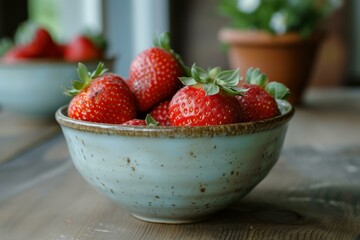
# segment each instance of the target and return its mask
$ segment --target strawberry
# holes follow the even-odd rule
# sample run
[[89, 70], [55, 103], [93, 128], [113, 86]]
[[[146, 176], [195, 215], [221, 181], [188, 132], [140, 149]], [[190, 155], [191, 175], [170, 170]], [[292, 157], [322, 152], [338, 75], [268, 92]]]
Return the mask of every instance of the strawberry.
[[170, 101], [166, 100], [157, 105], [156, 107], [152, 109], [150, 113], [153, 118], [157, 121], [158, 121], [160, 126], [171, 126], [171, 122], [169, 116], [169, 111], [168, 113]]
[[281, 83], [273, 82], [268, 83], [267, 75], [261, 73], [259, 69], [250, 68], [247, 73], [247, 78], [245, 83], [241, 85], [244, 89], [248, 89], [240, 96], [237, 96], [240, 106], [241, 111], [240, 118], [241, 122], [257, 121], [274, 117], [278, 116], [280, 113], [277, 103], [276, 99], [285, 99], [289, 94], [289, 89], [282, 84]]
[[18, 60], [23, 60], [27, 59], [32, 58], [34, 57], [32, 53], [28, 51], [28, 48], [24, 46], [15, 46], [8, 50], [3, 56], [3, 58], [4, 62], [9, 63], [14, 63], [20, 61]]
[[26, 49], [26, 53], [25, 58], [45, 58], [49, 57], [58, 58], [62, 57], [62, 52], [57, 43], [53, 39], [51, 35], [47, 29], [41, 26], [29, 21], [20, 24], [15, 34], [15, 41], [16, 45]]
[[65, 91], [66, 94], [74, 97], [71, 101], [68, 108], [68, 116], [71, 118], [87, 121], [114, 124], [120, 124], [132, 119], [136, 118], [136, 108], [134, 96], [122, 78], [116, 74], [110, 73], [105, 74], [106, 70], [104, 67], [103, 63], [99, 63], [95, 71], [90, 74], [85, 65], [79, 63], [78, 72], [81, 81], [73, 81], [73, 88]]
[[95, 60], [101, 59], [103, 56], [104, 49], [96, 44], [91, 38], [85, 35], [79, 35], [74, 38], [67, 44], [66, 45], [64, 51], [64, 56], [65, 60], [72, 62]]
[[65, 46], [61, 44], [54, 42], [53, 45], [46, 50], [46, 57], [49, 58], [59, 59], [63, 59], [64, 56]]
[[215, 68], [208, 71], [208, 72], [194, 65], [191, 68], [192, 77], [183, 77], [181, 80], [185, 86], [176, 93], [171, 100], [169, 107], [169, 115], [171, 123], [176, 126], [193, 126], [214, 125], [218, 125], [236, 123], [239, 121], [240, 108], [235, 95], [241, 94], [242, 90], [236, 87], [240, 79], [239, 74], [239, 70], [231, 70], [223, 71], [219, 68]]
[[15, 62], [22, 59], [43, 58], [61, 58], [63, 54], [60, 46], [53, 39], [50, 33], [45, 28], [31, 22], [25, 22], [19, 26], [16, 32], [15, 37], [15, 44], [10, 50], [5, 53], [3, 57], [5, 62]]
[[155, 47], [147, 49], [142, 52], [131, 62], [129, 74], [129, 79], [127, 82], [130, 88], [135, 95], [137, 102], [138, 109], [142, 112], [148, 111], [162, 101], [171, 98], [179, 88], [181, 84], [178, 77], [182, 76], [185, 68], [180, 58], [170, 47], [170, 42], [169, 35], [166, 33], [161, 35], [159, 39], [155, 39], [154, 43]]
[[132, 119], [128, 121], [127, 121], [121, 125], [137, 126], [146, 126], [146, 121], [143, 119]]
[[34, 52], [37, 52], [37, 57], [52, 58], [62, 58], [63, 54], [63, 52], [60, 46], [55, 42], [50, 34], [47, 29], [41, 27], [36, 30], [35, 35], [32, 42], [26, 47], [31, 48], [32, 48]]
[[145, 119], [133, 119], [125, 122], [123, 125], [136, 126], [157, 126], [160, 124], [149, 114], [148, 113]]

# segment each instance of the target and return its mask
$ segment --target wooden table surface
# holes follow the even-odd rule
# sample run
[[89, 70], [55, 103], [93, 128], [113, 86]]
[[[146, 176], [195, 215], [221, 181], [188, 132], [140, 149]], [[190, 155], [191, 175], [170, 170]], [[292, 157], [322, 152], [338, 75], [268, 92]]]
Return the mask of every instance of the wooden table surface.
[[[124, 210], [101, 195], [84, 181], [75, 169], [69, 157], [66, 144], [55, 123], [49, 123], [44, 129], [35, 124], [24, 126], [14, 124], [7, 113], [0, 113], [0, 154], [7, 157], [0, 166], [0, 240], [12, 240], [33, 239], [38, 240], [143, 239], [188, 239], [207, 240], [244, 239], [248, 240], [263, 239], [323, 239], [360, 240], [360, 89], [335, 89], [319, 90], [313, 89], [306, 95], [306, 103], [298, 108], [289, 128], [283, 151], [278, 162], [270, 173], [248, 196], [204, 222], [179, 225], [172, 225], [148, 223], [135, 219]], [[27, 131], [19, 131], [19, 128], [31, 129]], [[10, 143], [5, 142], [10, 137]], [[11, 130], [17, 133], [12, 135]]]
[[22, 117], [12, 113], [5, 112], [0, 110], [0, 164], [9, 160], [31, 148], [39, 144], [60, 131], [60, 128], [56, 125], [54, 121], [33, 119], [25, 119]]

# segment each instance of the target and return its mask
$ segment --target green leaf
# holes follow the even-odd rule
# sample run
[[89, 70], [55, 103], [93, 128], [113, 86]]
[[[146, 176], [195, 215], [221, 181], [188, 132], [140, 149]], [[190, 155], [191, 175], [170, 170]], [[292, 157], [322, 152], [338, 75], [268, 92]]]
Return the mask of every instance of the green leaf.
[[104, 74], [107, 70], [102, 62], [100, 62], [94, 71], [90, 73], [87, 68], [83, 63], [78, 63], [78, 65], [77, 72], [80, 79], [78, 80], [73, 80], [72, 83], [72, 87], [64, 90], [64, 94], [69, 96], [73, 96], [77, 95], [80, 91], [88, 86], [92, 81], [94, 79]]
[[228, 93], [232, 95], [241, 95], [245, 92], [249, 90], [247, 89], [246, 89], [238, 87], [229, 87], [223, 86], [222, 89], [226, 91]]
[[250, 84], [254, 84], [262, 87], [266, 87], [265, 86], [268, 80], [267, 75], [263, 74], [265, 73], [260, 72], [260, 69], [258, 68], [249, 68], [246, 74], [246, 82]]
[[109, 70], [107, 69], [106, 69], [103, 62], [99, 62], [97, 66], [95, 71], [92, 72], [90, 76], [92, 79], [102, 75]]
[[158, 126], [159, 124], [159, 122], [154, 119], [150, 114], [147, 114], [145, 118], [146, 125], [149, 126]]
[[[286, 28], [286, 32], [300, 32], [305, 37], [309, 37], [324, 19], [342, 6], [343, 0], [259, 0], [259, 5], [251, 11], [247, 8], [239, 7], [240, 0], [219, 0], [218, 9], [219, 14], [227, 18], [231, 27], [236, 28], [250, 30], [259, 30], [274, 33], [270, 23], [274, 13], [281, 11], [286, 13], [288, 17], [284, 23]], [[257, 2], [256, 0], [249, 0], [247, 5], [252, 3]]]
[[238, 95], [242, 94], [241, 90], [237, 86], [241, 78], [239, 73], [239, 69], [233, 70], [226, 70], [222, 71], [220, 67], [210, 68], [206, 71], [195, 64], [193, 64], [191, 70], [191, 77], [186, 77], [180, 78], [184, 85], [192, 85], [199, 84], [205, 91], [207, 95], [213, 95], [218, 93], [221, 89], [233, 95]]
[[219, 86], [213, 83], [206, 83], [207, 84], [204, 84], [203, 88], [205, 91], [207, 96], [208, 95], [213, 95], [217, 94], [220, 90]]
[[237, 70], [226, 70], [219, 73], [217, 75], [215, 79], [215, 80], [219, 85], [224, 86], [237, 86], [240, 80], [239, 69], [235, 69]]
[[217, 75], [221, 72], [221, 68], [220, 67], [216, 67], [208, 70], [208, 74], [210, 78], [215, 79]]
[[169, 52], [171, 51], [170, 37], [170, 33], [168, 32], [163, 32], [159, 37], [156, 33], [153, 40], [153, 43], [156, 48], [157, 47], [161, 48]]
[[198, 83], [193, 77], [181, 77], [180, 80], [185, 86], [190, 86], [194, 85]]
[[199, 67], [197, 67], [194, 63], [191, 69], [191, 74], [192, 76], [197, 82], [202, 83], [206, 83], [208, 82], [210, 78], [208, 73], [203, 69]]
[[290, 90], [283, 84], [278, 82], [270, 82], [265, 86], [265, 90], [276, 99], [284, 99], [288, 98], [290, 94]]
[[72, 97], [78, 94], [79, 92], [79, 90], [75, 89], [68, 88], [64, 88], [63, 93], [68, 96]]
[[256, 69], [252, 67], [248, 69], [246, 73], [246, 82], [249, 83], [251, 82], [249, 81], [253, 78], [251, 77], [257, 73], [255, 72], [260, 70], [258, 69]]
[[84, 81], [74, 80], [73, 79], [72, 84], [73, 88], [77, 90], [81, 90], [84, 86], [85, 82]]
[[77, 70], [79, 78], [85, 82], [89, 82], [91, 79], [90, 73], [89, 72], [86, 66], [82, 63], [78, 63], [78, 67]]

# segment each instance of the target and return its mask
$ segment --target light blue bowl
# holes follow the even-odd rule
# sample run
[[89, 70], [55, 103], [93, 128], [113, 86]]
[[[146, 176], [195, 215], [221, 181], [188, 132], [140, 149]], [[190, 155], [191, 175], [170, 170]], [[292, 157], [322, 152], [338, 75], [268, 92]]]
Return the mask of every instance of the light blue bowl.
[[[28, 60], [15, 63], [6, 63], [0, 62], [0, 106], [7, 110], [27, 117], [36, 118], [53, 118], [55, 113], [58, 108], [69, 102], [70, 98], [63, 94], [63, 88], [71, 86], [72, 80], [78, 79], [76, 70], [77, 64], [58, 60]], [[96, 68], [97, 61], [88, 63], [90, 69]]]
[[288, 122], [293, 116], [294, 110], [292, 106], [286, 102], [281, 102], [282, 116], [257, 122], [205, 127], [141, 127], [93, 123], [70, 119], [66, 114], [67, 108], [63, 107], [57, 111], [56, 118], [62, 128], [73, 163], [82, 176], [94, 187], [139, 219], [152, 222], [171, 223], [184, 223], [200, 221], [225, 208], [242, 198], [248, 193], [265, 177], [276, 162], [280, 154], [286, 133]]

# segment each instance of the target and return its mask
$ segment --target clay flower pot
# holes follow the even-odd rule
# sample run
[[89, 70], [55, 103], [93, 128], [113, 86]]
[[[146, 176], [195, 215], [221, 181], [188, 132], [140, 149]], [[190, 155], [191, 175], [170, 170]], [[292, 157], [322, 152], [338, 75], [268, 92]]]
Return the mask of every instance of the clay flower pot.
[[304, 40], [298, 33], [289, 33], [282, 35], [273, 35], [265, 32], [255, 31], [244, 31], [227, 28], [223, 28], [219, 33], [219, 40], [229, 46], [228, 53], [229, 63], [231, 68], [239, 68], [243, 72], [252, 67], [260, 68], [260, 70], [268, 75], [270, 81], [276, 81], [284, 83], [291, 90], [291, 95], [288, 100], [293, 104], [300, 104], [302, 97], [310, 78], [316, 58], [319, 46], [325, 36], [322, 32]]

